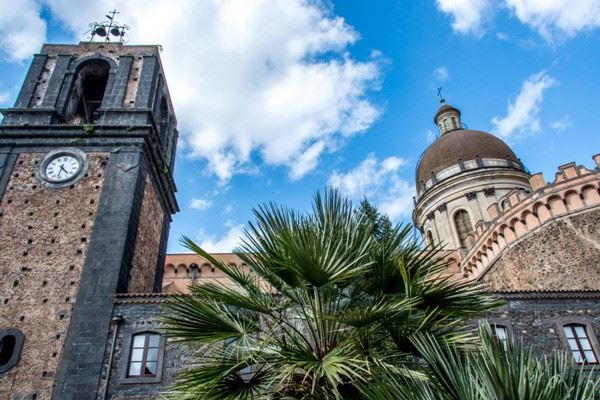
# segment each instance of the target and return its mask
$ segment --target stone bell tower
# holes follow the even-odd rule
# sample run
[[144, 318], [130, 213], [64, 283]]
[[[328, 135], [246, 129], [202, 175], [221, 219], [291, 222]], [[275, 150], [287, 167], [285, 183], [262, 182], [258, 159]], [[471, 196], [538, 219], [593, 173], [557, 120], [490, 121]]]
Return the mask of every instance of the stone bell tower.
[[0, 126], [0, 300], [2, 305], [0, 316], [0, 399], [96, 399], [115, 292], [160, 292], [167, 237], [172, 214], [178, 210], [172, 174], [177, 137], [176, 121], [159, 55], [159, 46], [131, 46], [115, 43], [83, 42], [77, 45], [45, 45], [34, 57], [14, 107], [2, 110], [4, 118]]

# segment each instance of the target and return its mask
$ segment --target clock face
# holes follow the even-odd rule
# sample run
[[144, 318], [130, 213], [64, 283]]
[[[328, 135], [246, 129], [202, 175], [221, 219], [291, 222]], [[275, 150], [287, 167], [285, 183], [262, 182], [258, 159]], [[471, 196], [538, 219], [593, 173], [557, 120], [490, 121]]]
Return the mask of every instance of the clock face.
[[64, 182], [70, 180], [78, 174], [82, 167], [80, 160], [72, 155], [66, 154], [62, 154], [51, 159], [46, 165], [45, 170], [45, 174], [48, 180], [52, 182]]

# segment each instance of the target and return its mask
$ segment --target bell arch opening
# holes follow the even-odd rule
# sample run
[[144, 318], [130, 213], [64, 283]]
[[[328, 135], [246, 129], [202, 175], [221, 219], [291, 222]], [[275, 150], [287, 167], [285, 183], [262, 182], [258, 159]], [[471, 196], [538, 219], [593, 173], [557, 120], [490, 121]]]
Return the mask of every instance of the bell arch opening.
[[110, 69], [110, 65], [107, 61], [100, 59], [95, 59], [87, 62], [80, 68], [74, 83], [66, 113], [65, 118], [68, 123], [77, 124], [81, 123], [92, 124], [98, 119], [100, 110], [105, 94], [109, 76]]

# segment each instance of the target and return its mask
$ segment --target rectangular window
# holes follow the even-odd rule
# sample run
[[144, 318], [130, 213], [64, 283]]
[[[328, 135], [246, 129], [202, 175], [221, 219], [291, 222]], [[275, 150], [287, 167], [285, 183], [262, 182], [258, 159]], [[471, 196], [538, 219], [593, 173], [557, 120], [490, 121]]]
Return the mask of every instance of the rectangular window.
[[505, 351], [509, 350], [508, 349], [508, 331], [506, 326], [497, 324], [493, 326], [494, 330], [494, 333], [496, 337]]
[[570, 324], [562, 326], [571, 352], [576, 363], [589, 364], [597, 364], [598, 362], [596, 355], [591, 345], [590, 340], [585, 325], [579, 324]]
[[127, 377], [155, 377], [157, 374], [158, 354], [159, 350], [160, 336], [154, 333], [144, 333], [133, 336]]

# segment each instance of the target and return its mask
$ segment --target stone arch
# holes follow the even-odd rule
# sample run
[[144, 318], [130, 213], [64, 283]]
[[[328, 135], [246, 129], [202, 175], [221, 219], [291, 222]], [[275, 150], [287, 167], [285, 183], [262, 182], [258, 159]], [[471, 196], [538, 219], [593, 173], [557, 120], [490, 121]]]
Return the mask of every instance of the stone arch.
[[536, 202], [533, 208], [533, 211], [537, 216], [540, 221], [540, 223], [543, 223], [548, 220], [552, 218], [552, 216], [546, 204], [540, 202]]
[[165, 267], [165, 275], [173, 275], [175, 272], [175, 267], [174, 265], [169, 263]]
[[510, 222], [511, 229], [512, 227], [517, 237], [519, 237], [523, 235], [528, 232], [527, 228], [523, 222], [518, 218], [513, 218]]
[[65, 78], [65, 83], [60, 97], [62, 104], [59, 103], [57, 107], [67, 123], [85, 123], [89, 124], [94, 123], [98, 116], [99, 110], [107, 105], [108, 98], [114, 84], [113, 76], [117, 67], [115, 61], [109, 58], [99, 55], [90, 56], [82, 58], [74, 62]]
[[186, 264], [180, 263], [175, 269], [175, 274], [185, 274], [187, 270], [187, 268]]
[[508, 244], [515, 240], [516, 236], [512, 229], [507, 225], [502, 225], [500, 228], [500, 233], [504, 238], [506, 242], [506, 244]]
[[521, 220], [525, 222], [526, 228], [529, 231], [539, 226], [540, 225], [540, 221], [539, 220], [535, 215], [535, 214], [528, 210], [525, 210], [521, 215]]
[[203, 272], [207, 273], [211, 271], [212, 265], [208, 263], [203, 263], [199, 269], [200, 274], [201, 273]]
[[565, 193], [565, 202], [567, 206], [568, 209], [572, 211], [580, 209], [584, 207], [584, 205], [579, 193], [573, 190], [571, 190]]
[[585, 185], [581, 190], [582, 197], [585, 204], [587, 206], [595, 205], [600, 204], [600, 195], [596, 187], [592, 185]]
[[554, 195], [554, 196], [549, 197], [547, 203], [553, 215], [560, 215], [566, 213], [567, 211], [565, 204], [562, 198], [558, 195]]

